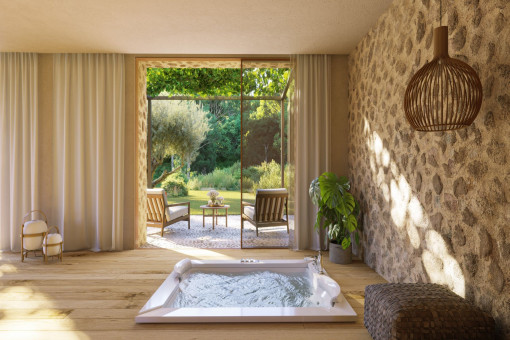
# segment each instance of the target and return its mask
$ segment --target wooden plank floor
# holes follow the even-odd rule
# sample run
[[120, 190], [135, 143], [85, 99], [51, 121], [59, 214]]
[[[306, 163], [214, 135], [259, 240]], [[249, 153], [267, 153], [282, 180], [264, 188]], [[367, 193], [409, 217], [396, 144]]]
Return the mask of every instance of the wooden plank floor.
[[131, 251], [104, 253], [65, 253], [63, 264], [53, 261], [45, 265], [40, 258], [30, 258], [24, 263], [20, 262], [19, 254], [0, 252], [0, 339], [157, 339], [161, 338], [190, 339], [265, 339], [371, 339], [363, 325], [363, 292], [367, 284], [385, 282], [383, 278], [359, 261], [346, 266], [332, 264], [325, 260], [325, 269], [340, 284], [343, 293], [358, 315], [358, 321], [354, 323], [334, 323], [220, 324], [136, 324], [133, 319], [139, 310], [172, 270], [174, 264], [183, 258], [200, 259], [238, 259], [246, 257], [264, 259], [283, 259], [302, 258], [311, 252], [294, 252], [287, 250], [187, 249], [170, 250], [156, 249], [140, 249]]

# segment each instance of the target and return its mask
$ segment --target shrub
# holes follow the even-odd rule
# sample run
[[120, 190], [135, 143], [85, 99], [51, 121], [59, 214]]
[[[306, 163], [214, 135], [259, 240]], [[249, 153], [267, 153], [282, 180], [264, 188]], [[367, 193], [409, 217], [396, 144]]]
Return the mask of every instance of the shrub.
[[240, 181], [241, 175], [241, 164], [239, 160], [238, 162], [236, 162], [231, 166], [229, 168], [225, 168], [225, 170], [231, 172], [234, 177], [237, 181]]
[[165, 179], [161, 184], [161, 186], [167, 193], [167, 197], [180, 197], [188, 195], [188, 188], [183, 178], [178, 174], [172, 174]]
[[228, 171], [229, 168], [225, 169], [216, 169], [211, 173], [201, 176], [201, 188], [211, 188], [233, 190], [239, 190], [239, 181], [235, 179], [232, 173]]
[[[236, 162], [231, 167], [220, 169], [216, 169], [209, 174], [193, 176], [188, 182], [187, 186], [189, 190], [198, 190], [204, 188], [214, 188], [220, 190], [240, 190], [240, 162]], [[251, 166], [243, 170], [243, 192], [254, 192], [258, 189], [277, 188], [281, 188], [281, 171], [280, 164], [273, 160], [268, 163], [264, 162], [260, 165], [256, 166]], [[292, 180], [293, 182], [294, 172], [292, 166], [285, 165], [285, 183], [286, 187], [290, 187]]]
[[188, 188], [191, 190], [197, 190], [203, 188], [210, 188], [232, 190], [240, 190], [240, 162], [236, 162], [230, 167], [222, 169], [216, 169], [211, 173], [194, 177], [188, 182]]
[[273, 160], [269, 163], [264, 162], [260, 165], [261, 173], [260, 180], [254, 186], [253, 190], [262, 189], [277, 188], [281, 187], [281, 173], [280, 164]]
[[243, 192], [248, 193], [253, 192], [253, 189], [254, 183], [252, 179], [248, 177], [243, 177]]
[[262, 170], [261, 166], [251, 166], [243, 170], [243, 178], [249, 178], [252, 182], [256, 183], [259, 182], [262, 173], [261, 169]]
[[[281, 188], [281, 169], [280, 164], [273, 160], [269, 163], [263, 162], [260, 166], [256, 166], [250, 167], [250, 174], [259, 174], [259, 180], [255, 181], [250, 178], [251, 183], [250, 183], [254, 193], [255, 193], [257, 189]], [[292, 165], [286, 164], [284, 169], [285, 183], [285, 187], [292, 188], [294, 179], [294, 169]], [[250, 187], [246, 185], [247, 181], [246, 182], [247, 178], [243, 176], [244, 180], [243, 185], [243, 189]], [[244, 170], [243, 175], [247, 174]]]
[[192, 179], [191, 177], [187, 184], [188, 189], [191, 190], [199, 190], [201, 187], [201, 182], [199, 178], [197, 177], [193, 177]]

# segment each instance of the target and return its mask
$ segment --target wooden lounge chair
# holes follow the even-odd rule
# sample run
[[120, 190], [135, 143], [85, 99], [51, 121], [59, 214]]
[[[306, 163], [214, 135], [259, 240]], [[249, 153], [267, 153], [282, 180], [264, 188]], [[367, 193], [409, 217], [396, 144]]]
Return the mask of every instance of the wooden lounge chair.
[[153, 189], [147, 189], [147, 226], [161, 227], [161, 236], [163, 236], [164, 230], [165, 227], [180, 221], [187, 220], [188, 222], [188, 229], [190, 229], [190, 202], [186, 202], [171, 204], [167, 204], [167, 196], [165, 190], [160, 188]]
[[[255, 205], [247, 202], [242, 201], [241, 229], [243, 229], [245, 220], [256, 226], [256, 234], [258, 237], [258, 228], [278, 226], [287, 226], [287, 233], [289, 233], [288, 214], [287, 203], [288, 205], [288, 193], [286, 188], [280, 188], [276, 189], [257, 189]], [[284, 208], [286, 219], [283, 218]]]

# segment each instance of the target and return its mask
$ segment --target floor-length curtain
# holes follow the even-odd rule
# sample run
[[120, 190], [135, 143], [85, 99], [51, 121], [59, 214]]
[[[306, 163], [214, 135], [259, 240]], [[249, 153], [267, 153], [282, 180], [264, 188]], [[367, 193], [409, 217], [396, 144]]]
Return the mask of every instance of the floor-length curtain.
[[294, 235], [291, 247], [296, 250], [307, 249], [319, 249], [320, 243], [324, 243], [323, 232], [320, 238], [314, 227], [317, 209], [312, 203], [309, 197], [308, 190], [311, 181], [325, 171], [330, 170], [330, 81], [330, 57], [326, 55], [298, 55], [293, 58], [293, 67], [295, 74], [295, 86], [291, 112], [293, 125], [291, 129], [295, 135], [292, 139], [294, 144], [295, 158], [295, 216]]
[[53, 61], [54, 111], [54, 167], [56, 175], [55, 180], [54, 195], [56, 200], [53, 214], [64, 234], [64, 246], [66, 250], [90, 249], [95, 251], [104, 250], [121, 250], [123, 242], [123, 203], [124, 115], [124, 55], [98, 54], [56, 54]]
[[37, 175], [37, 110], [38, 104], [37, 91], [38, 55], [33, 53], [0, 53], [0, 249], [5, 250], [18, 251], [20, 247], [20, 230], [24, 215], [31, 210], [38, 208]]

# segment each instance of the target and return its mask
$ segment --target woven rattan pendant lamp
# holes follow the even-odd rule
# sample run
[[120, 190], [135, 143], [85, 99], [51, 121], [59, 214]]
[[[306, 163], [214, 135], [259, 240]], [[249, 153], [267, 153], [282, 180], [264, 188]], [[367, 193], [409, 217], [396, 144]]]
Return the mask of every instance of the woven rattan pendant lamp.
[[440, 16], [440, 27], [435, 28], [433, 33], [434, 49], [434, 59], [422, 67], [411, 79], [406, 90], [404, 100], [404, 109], [407, 120], [416, 131], [442, 131], [453, 130], [469, 126], [475, 119], [481, 107], [483, 91], [478, 75], [470, 66], [463, 62], [449, 57], [448, 52], [448, 26], [441, 26], [441, 13]]

